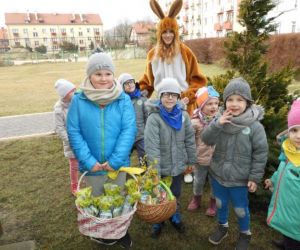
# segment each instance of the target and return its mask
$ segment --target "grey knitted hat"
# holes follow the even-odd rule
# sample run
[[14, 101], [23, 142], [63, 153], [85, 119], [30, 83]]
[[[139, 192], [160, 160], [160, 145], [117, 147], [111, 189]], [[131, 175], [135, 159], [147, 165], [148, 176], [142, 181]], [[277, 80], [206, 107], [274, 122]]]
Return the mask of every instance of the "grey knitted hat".
[[179, 85], [178, 81], [174, 78], [165, 78], [157, 85], [156, 90], [158, 94], [158, 97], [161, 98], [161, 94], [164, 93], [168, 92], [171, 93], [176, 93], [180, 95], [181, 93], [180, 85]]
[[90, 76], [95, 72], [99, 70], [108, 70], [112, 72], [114, 75], [114, 70], [115, 70], [112, 59], [108, 54], [104, 53], [97, 53], [93, 54], [89, 57], [88, 62], [86, 66], [86, 73], [89, 77]]
[[230, 81], [225, 88], [223, 94], [223, 101], [226, 102], [226, 99], [231, 95], [232, 95], [236, 94], [241, 96], [247, 100], [253, 102], [253, 100], [251, 94], [251, 90], [249, 85], [247, 81], [241, 77], [237, 78], [235, 78], [231, 80]]

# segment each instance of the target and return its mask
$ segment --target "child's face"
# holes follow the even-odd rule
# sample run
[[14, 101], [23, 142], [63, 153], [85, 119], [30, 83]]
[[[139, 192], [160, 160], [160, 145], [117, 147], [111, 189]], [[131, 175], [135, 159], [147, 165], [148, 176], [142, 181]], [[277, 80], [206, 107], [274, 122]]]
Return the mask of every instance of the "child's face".
[[204, 105], [201, 110], [204, 114], [211, 116], [215, 116], [217, 111], [218, 111], [219, 101], [217, 98], [210, 98]]
[[176, 104], [179, 97], [180, 96], [176, 93], [172, 93], [166, 92], [164, 93], [162, 93], [161, 98], [161, 102], [164, 107], [169, 111], [172, 111], [173, 108]]
[[64, 102], [66, 103], [70, 103], [74, 94], [75, 90], [76, 89], [73, 90], [66, 95], [63, 99]]
[[114, 78], [113, 74], [111, 71], [102, 69], [104, 70], [99, 70], [95, 72], [90, 76], [90, 80], [95, 89], [109, 89], [113, 86]]
[[296, 150], [300, 150], [300, 126], [298, 126], [291, 128], [289, 131], [289, 136], [291, 143], [298, 149]]
[[123, 86], [124, 86], [124, 91], [128, 93], [131, 93], [135, 91], [135, 83], [134, 79], [129, 79], [131, 80], [126, 81]]
[[242, 114], [246, 109], [247, 105], [247, 101], [242, 96], [234, 94], [234, 95], [229, 96], [226, 100], [226, 110], [229, 110], [233, 116], [238, 116]]

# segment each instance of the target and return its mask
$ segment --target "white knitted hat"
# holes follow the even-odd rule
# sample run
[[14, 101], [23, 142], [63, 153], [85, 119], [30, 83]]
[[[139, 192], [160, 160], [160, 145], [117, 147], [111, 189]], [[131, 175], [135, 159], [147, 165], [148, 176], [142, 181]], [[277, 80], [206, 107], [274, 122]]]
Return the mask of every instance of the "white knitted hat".
[[164, 93], [168, 92], [169, 93], [176, 93], [180, 95], [181, 94], [181, 90], [180, 86], [178, 82], [175, 78], [165, 78], [157, 85], [156, 90], [158, 94], [158, 97], [161, 98], [161, 94]]
[[123, 88], [125, 87], [123, 86], [126, 81], [130, 80], [134, 80], [133, 76], [131, 74], [127, 73], [124, 73], [120, 75], [118, 79], [118, 81]]
[[72, 83], [64, 79], [60, 79], [55, 82], [55, 88], [58, 94], [61, 98], [63, 98], [71, 91], [75, 89], [76, 89], [75, 85]]

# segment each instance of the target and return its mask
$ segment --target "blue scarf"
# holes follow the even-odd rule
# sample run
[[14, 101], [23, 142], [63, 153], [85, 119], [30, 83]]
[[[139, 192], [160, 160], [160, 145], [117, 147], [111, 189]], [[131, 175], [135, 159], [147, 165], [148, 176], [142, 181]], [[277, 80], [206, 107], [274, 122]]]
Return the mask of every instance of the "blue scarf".
[[160, 114], [163, 120], [171, 127], [178, 131], [181, 129], [182, 125], [182, 111], [178, 104], [176, 104], [171, 112], [167, 111], [160, 101], [159, 106], [159, 108]]
[[127, 93], [130, 97], [132, 99], [141, 97], [141, 93], [140, 89], [136, 88], [134, 92], [128, 93]]

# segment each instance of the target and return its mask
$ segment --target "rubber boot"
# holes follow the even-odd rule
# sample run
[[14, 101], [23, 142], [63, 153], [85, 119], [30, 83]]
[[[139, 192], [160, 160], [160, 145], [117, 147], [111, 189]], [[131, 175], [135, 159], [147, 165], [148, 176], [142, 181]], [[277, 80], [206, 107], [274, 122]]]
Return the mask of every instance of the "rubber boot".
[[194, 211], [200, 208], [201, 199], [201, 195], [194, 195], [188, 206], [187, 210], [190, 211]]
[[208, 209], [207, 209], [205, 214], [208, 216], [213, 217], [215, 216], [217, 211], [216, 208], [216, 199], [212, 198], [210, 200], [210, 205]]

